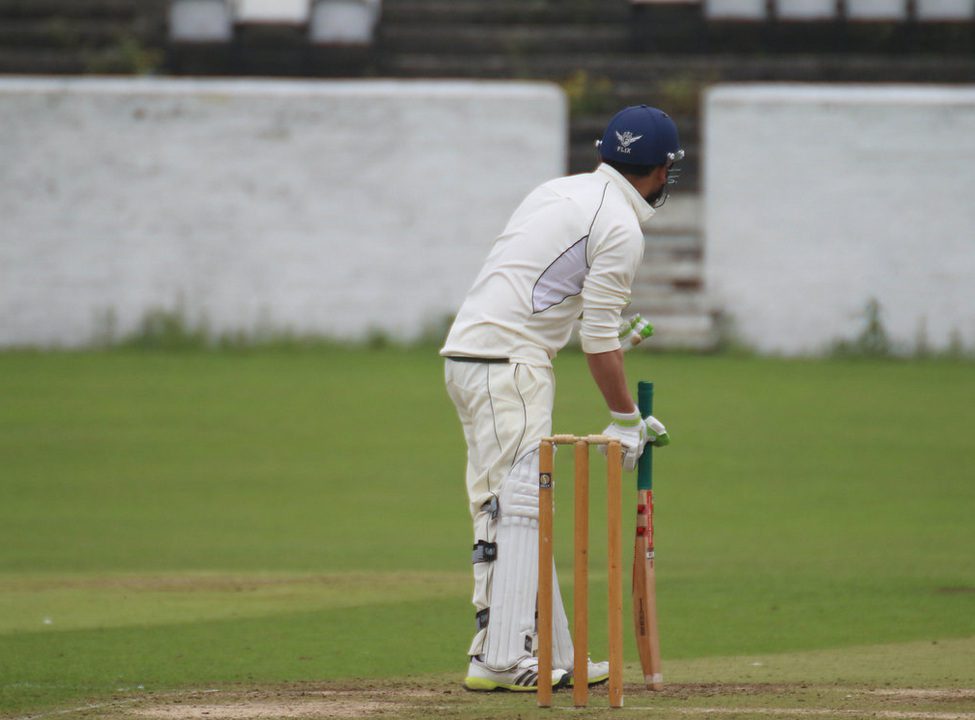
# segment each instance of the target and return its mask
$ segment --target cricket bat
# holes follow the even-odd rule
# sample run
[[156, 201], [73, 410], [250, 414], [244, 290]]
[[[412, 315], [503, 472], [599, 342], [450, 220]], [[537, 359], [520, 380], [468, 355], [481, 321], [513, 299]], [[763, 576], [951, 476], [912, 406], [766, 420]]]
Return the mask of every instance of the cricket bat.
[[[638, 461], [637, 484], [637, 514], [633, 569], [632, 602], [634, 617], [634, 629], [646, 686], [652, 690], [663, 690], [663, 681], [656, 608], [652, 474], [652, 445], [648, 444]], [[645, 417], [653, 412], [653, 383], [640, 381], [638, 387], [638, 405], [641, 415]]]

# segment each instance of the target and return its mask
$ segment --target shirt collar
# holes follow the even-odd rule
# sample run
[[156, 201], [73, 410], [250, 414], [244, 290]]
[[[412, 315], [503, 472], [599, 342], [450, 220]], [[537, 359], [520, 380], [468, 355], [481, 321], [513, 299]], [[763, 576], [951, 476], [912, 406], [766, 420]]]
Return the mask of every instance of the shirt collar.
[[605, 163], [601, 163], [595, 172], [604, 174], [621, 190], [636, 214], [639, 223], [642, 229], [646, 230], [645, 226], [654, 215], [655, 211], [628, 180], [619, 172]]

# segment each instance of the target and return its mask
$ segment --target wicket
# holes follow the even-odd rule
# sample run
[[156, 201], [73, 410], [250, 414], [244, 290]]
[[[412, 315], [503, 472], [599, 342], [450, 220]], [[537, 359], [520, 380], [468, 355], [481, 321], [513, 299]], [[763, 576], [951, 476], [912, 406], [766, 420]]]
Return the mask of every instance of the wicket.
[[580, 436], [568, 435], [555, 435], [541, 439], [539, 457], [539, 510], [538, 657], [539, 663], [537, 701], [539, 707], [551, 707], [552, 687], [543, 680], [552, 676], [553, 521], [554, 445], [573, 445], [575, 450], [574, 611], [573, 615], [574, 671], [573, 704], [579, 708], [588, 704], [588, 552], [589, 478], [589, 449], [591, 445], [607, 445], [607, 467], [609, 620], [609, 699], [611, 707], [623, 707], [622, 557], [621, 553], [622, 453], [619, 439], [599, 435]]

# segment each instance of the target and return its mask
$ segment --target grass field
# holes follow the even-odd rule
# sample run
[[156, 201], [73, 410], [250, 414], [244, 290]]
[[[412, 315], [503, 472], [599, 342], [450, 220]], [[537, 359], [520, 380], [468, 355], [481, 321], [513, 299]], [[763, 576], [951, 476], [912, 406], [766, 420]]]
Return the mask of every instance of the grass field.
[[[460, 690], [473, 618], [469, 597], [470, 530], [462, 478], [464, 447], [434, 349], [322, 349], [0, 354], [0, 711], [3, 716], [178, 717], [544, 717], [531, 696], [475, 695]], [[825, 360], [813, 361], [641, 354], [628, 357], [629, 376], [657, 382], [656, 409], [675, 441], [655, 454], [660, 619], [667, 691], [653, 696], [638, 689], [637, 655], [627, 628], [627, 704], [649, 717], [873, 717], [975, 720], [975, 364], [944, 361]], [[599, 431], [606, 414], [577, 352], [557, 360], [556, 429], [574, 432]], [[594, 655], [606, 655], [603, 512], [598, 491], [593, 502], [592, 642]], [[567, 512], [557, 519], [563, 561], [570, 541]], [[588, 717], [605, 714], [606, 696], [597, 694]], [[571, 488], [563, 482], [558, 505], [570, 508]], [[556, 470], [566, 478], [570, 459], [563, 453]], [[594, 455], [593, 477], [605, 477]]]

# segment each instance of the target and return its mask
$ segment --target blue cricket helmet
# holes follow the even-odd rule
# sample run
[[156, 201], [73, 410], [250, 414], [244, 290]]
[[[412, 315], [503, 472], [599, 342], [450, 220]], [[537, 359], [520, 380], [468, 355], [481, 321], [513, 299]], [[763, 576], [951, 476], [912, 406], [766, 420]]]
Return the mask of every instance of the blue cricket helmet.
[[660, 166], [683, 159], [684, 152], [681, 148], [677, 128], [673, 120], [662, 110], [644, 105], [628, 107], [617, 113], [610, 121], [601, 140], [596, 142], [600, 155], [603, 159], [633, 165]]

